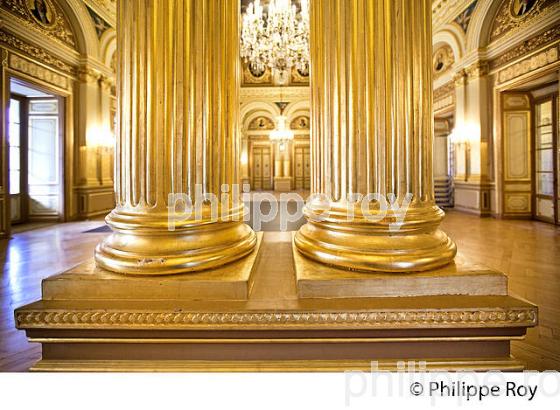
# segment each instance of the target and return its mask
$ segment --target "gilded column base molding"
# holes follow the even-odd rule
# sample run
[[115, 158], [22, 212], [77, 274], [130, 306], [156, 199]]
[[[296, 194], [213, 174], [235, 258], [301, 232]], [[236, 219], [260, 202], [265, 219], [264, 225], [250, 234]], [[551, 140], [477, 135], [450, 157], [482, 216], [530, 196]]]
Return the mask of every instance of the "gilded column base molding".
[[436, 206], [431, 207], [409, 208], [399, 229], [391, 229], [391, 225], [398, 221], [399, 216], [388, 210], [388, 216], [374, 222], [357, 212], [352, 219], [348, 220], [346, 207], [339, 208], [331, 207], [328, 215], [324, 215], [320, 209], [316, 211], [310, 208], [305, 211], [308, 221], [295, 235], [294, 244], [301, 253], [307, 257], [327, 265], [353, 270], [391, 272], [402, 272], [423, 271], [442, 267], [452, 262], [457, 251], [454, 242], [438, 227], [445, 214]]
[[113, 211], [106, 219], [114, 232], [96, 247], [95, 260], [99, 267], [115, 272], [140, 275], [164, 275], [191, 272], [217, 268], [240, 259], [252, 252], [257, 242], [256, 235], [252, 229], [242, 221], [241, 215], [236, 221], [229, 215], [220, 222], [209, 221], [204, 214], [201, 220], [178, 223], [174, 230], [169, 230], [168, 214], [128, 214], [122, 211]]
[[61, 274], [53, 276], [43, 281], [43, 298], [55, 300], [71, 294], [74, 299], [81, 300], [94, 300], [98, 299], [113, 300], [192, 300], [196, 299], [215, 300], [246, 300], [249, 296], [253, 281], [254, 268], [258, 257], [263, 234], [257, 233], [257, 244], [249, 254], [241, 259], [217, 268], [185, 274], [172, 275], [167, 277], [142, 275], [132, 277], [114, 273], [97, 267], [92, 259]]
[[[254, 259], [245, 301], [197, 291], [198, 278], [206, 277], [213, 284], [205, 289], [226, 288], [235, 271], [231, 269], [230, 276], [219, 274], [218, 270], [166, 277], [138, 277], [113, 274], [87, 264], [46, 280], [43, 286], [43, 299], [15, 310], [15, 321], [18, 328], [25, 330], [30, 341], [42, 344], [42, 359], [32, 370], [43, 371], [339, 371], [356, 369], [369, 370], [373, 360], [382, 369], [398, 370], [404, 362], [414, 361], [421, 368], [444, 370], [520, 370], [524, 365], [510, 357], [510, 342], [524, 337], [527, 328], [537, 324], [537, 308], [530, 303], [502, 294], [469, 296], [457, 295], [386, 297], [298, 298], [289, 241], [267, 241], [265, 236], [260, 246], [259, 257], [252, 254], [243, 261]], [[500, 293], [490, 287], [487, 293]]]
[[507, 295], [507, 277], [502, 273], [477, 264], [470, 263], [459, 255], [452, 264], [435, 270], [396, 275], [391, 273], [379, 272], [357, 272], [329, 266], [304, 257], [295, 248], [293, 253], [298, 293], [299, 298], [341, 298], [364, 297], [392, 297], [415, 296], [444, 295]]

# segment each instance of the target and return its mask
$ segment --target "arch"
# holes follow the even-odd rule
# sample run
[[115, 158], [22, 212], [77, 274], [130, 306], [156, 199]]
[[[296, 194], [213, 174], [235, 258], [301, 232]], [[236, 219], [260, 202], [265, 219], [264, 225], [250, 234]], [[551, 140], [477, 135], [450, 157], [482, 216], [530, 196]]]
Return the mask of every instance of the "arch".
[[266, 102], [262, 101], [254, 101], [249, 103], [242, 105], [240, 112], [241, 123], [243, 131], [246, 131], [248, 126], [252, 120], [259, 116], [264, 116], [269, 117], [273, 120], [280, 115], [280, 109], [273, 103]]
[[[264, 117], [268, 119], [274, 124], [276, 125], [276, 122], [275, 117], [277, 116], [272, 115], [269, 111], [261, 110], [257, 110], [249, 113], [243, 118], [242, 127], [243, 133], [245, 134], [248, 130], [249, 132], [249, 125], [256, 119], [260, 117]], [[266, 131], [270, 131], [268, 130], [263, 130]]]
[[80, 54], [99, 59], [99, 41], [90, 15], [84, 2], [79, 0], [59, 0], [58, 3], [62, 9], [69, 21], [76, 39], [77, 46], [77, 50]]
[[111, 28], [105, 31], [99, 40], [100, 44], [100, 58], [106, 67], [111, 67], [111, 61], [116, 51], [117, 44], [117, 40], [116, 38], [117, 34], [115, 29]]
[[461, 30], [455, 25], [447, 24], [440, 30], [433, 35], [432, 45], [435, 46], [440, 43], [444, 43], [448, 45], [452, 49], [454, 56], [456, 62], [463, 58], [465, 54], [465, 37]]
[[479, 0], [479, 1], [473, 13], [467, 34], [466, 45], [468, 51], [486, 47], [489, 43], [490, 33], [496, 15], [504, 0], [500, 1], [490, 0]]
[[310, 101], [306, 100], [303, 100], [288, 104], [284, 113], [287, 118], [287, 122], [290, 123], [296, 116], [301, 115], [304, 111], [307, 116], [310, 116]]

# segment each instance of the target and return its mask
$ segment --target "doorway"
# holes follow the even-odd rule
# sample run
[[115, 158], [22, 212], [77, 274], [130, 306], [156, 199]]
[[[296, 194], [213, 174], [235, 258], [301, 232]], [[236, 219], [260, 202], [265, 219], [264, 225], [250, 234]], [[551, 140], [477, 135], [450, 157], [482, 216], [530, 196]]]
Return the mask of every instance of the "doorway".
[[272, 190], [273, 186], [272, 181], [272, 165], [273, 161], [272, 156], [272, 151], [269, 143], [259, 144], [251, 143], [250, 169], [251, 185], [251, 189], [258, 191], [264, 190], [265, 191]]
[[553, 93], [535, 100], [534, 107], [534, 145], [533, 149], [534, 155], [534, 210], [534, 215], [535, 219], [557, 224], [559, 223], [558, 206], [558, 175], [559, 171], [558, 156], [558, 93]]
[[63, 219], [64, 201], [63, 155], [64, 125], [63, 101], [61, 97], [47, 93], [17, 79], [11, 79], [10, 84], [8, 148], [9, 152], [8, 165], [9, 181], [10, 221], [12, 225], [31, 222], [50, 221], [58, 221]]

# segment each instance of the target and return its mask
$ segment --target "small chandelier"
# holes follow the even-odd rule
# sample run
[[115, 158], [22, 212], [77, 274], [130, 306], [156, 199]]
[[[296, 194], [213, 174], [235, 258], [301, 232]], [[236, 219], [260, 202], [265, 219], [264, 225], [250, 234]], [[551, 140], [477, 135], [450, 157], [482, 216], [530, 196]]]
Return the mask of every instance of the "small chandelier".
[[292, 4], [292, 0], [270, 0], [266, 13], [259, 0], [254, 0], [248, 6], [243, 16], [240, 55], [249, 65], [251, 71], [257, 75], [264, 73], [267, 67], [282, 72], [289, 70], [294, 66], [302, 75], [309, 75], [309, 0], [300, 0], [300, 9], [299, 13], [296, 5]]

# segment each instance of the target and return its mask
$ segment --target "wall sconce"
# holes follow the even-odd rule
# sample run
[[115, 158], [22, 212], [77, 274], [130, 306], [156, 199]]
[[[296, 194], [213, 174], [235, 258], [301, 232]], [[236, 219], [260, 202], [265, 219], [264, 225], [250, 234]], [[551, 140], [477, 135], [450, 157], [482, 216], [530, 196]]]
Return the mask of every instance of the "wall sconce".
[[109, 149], [114, 148], [115, 144], [115, 138], [114, 136], [108, 127], [94, 126], [89, 128], [86, 136], [86, 145], [89, 147], [101, 149]]
[[465, 165], [464, 180], [468, 181], [469, 175], [470, 177], [471, 147], [472, 143], [479, 139], [479, 134], [478, 127], [473, 124], [467, 124], [459, 126], [453, 129], [449, 135], [449, 141], [457, 148], [464, 150], [465, 160]]
[[240, 160], [241, 165], [247, 165], [248, 163], [248, 156], [246, 151], [242, 152]]

